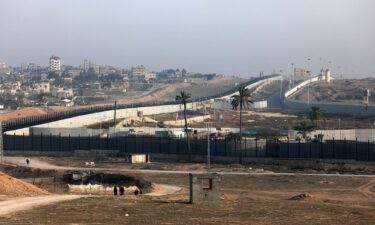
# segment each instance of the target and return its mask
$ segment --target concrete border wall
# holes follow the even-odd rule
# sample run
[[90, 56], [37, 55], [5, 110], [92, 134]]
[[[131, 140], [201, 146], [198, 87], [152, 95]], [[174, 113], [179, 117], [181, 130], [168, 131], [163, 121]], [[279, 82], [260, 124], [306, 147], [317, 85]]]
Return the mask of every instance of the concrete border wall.
[[[97, 123], [101, 121], [107, 121], [113, 119], [114, 114], [113, 110], [102, 111], [104, 112], [93, 113], [61, 120], [38, 125], [34, 127], [59, 127], [63, 128], [78, 127], [86, 126]], [[178, 112], [182, 110], [181, 104], [175, 104], [173, 105], [169, 105], [151, 106], [134, 108], [118, 109], [117, 112], [117, 118], [120, 119], [124, 118], [129, 117], [137, 116], [138, 111], [142, 111], [144, 115], [152, 115], [157, 114]], [[247, 86], [247, 88], [251, 89], [263, 84], [282, 79], [282, 76], [275, 76], [263, 79], [259, 81], [253, 83]], [[25, 135], [29, 135], [29, 127], [15, 130], [7, 131], [7, 134]], [[201, 105], [201, 102], [193, 102], [188, 104], [186, 108], [194, 110]], [[239, 92], [234, 93], [220, 98], [230, 98], [234, 94]]]

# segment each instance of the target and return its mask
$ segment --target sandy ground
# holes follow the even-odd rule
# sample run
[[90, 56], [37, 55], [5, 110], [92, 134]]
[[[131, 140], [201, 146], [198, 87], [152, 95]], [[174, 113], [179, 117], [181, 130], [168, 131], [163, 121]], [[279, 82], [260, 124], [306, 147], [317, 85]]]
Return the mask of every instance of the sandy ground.
[[0, 202], [0, 216], [8, 215], [8, 214], [19, 211], [27, 210], [33, 207], [35, 207], [43, 205], [51, 204], [63, 201], [67, 201], [75, 199], [82, 197], [83, 196], [75, 195], [52, 195], [48, 196], [44, 196], [28, 197], [17, 198]]
[[[85, 167], [67, 166], [61, 166], [55, 165], [42, 161], [37, 158], [29, 158], [31, 163], [30, 162], [30, 167], [44, 169], [67, 170], [90, 170], [95, 171], [118, 172], [129, 172], [133, 173], [156, 174], [186, 174], [193, 173], [197, 174], [202, 173], [208, 172], [200, 167], [196, 169], [187, 168], [187, 170], [178, 170], [180, 171], [172, 170], [141, 169], [117, 168], [93, 167], [89, 168]], [[375, 178], [375, 174], [339, 174], [337, 173], [333, 174], [311, 173], [306, 173], [300, 172], [296, 173], [292, 172], [274, 172], [265, 170], [261, 171], [256, 170], [254, 171], [243, 172], [229, 171], [221, 171], [215, 172], [221, 175], [228, 175], [265, 176], [279, 175], [286, 176], [312, 176], [335, 177], [362, 177]], [[21, 166], [26, 166], [25, 157], [4, 157], [5, 162]]]
[[[204, 169], [199, 166], [193, 168], [185, 165], [185, 171], [140, 170], [143, 178], [157, 184], [154, 188], [159, 194], [150, 195], [117, 197], [111, 196], [100, 196], [93, 198], [80, 198], [62, 202], [52, 206], [42, 206], [30, 209], [27, 213], [15, 213], [5, 218], [0, 216], [0, 224], [119, 224], [341, 224], [372, 224], [375, 219], [375, 175], [329, 174], [274, 173], [225, 172], [221, 173], [221, 199], [219, 204], [186, 204], [188, 180], [187, 172], [193, 169], [198, 172]], [[78, 168], [67, 166], [58, 166], [42, 161], [37, 158], [31, 158], [31, 166], [38, 166], [50, 168]], [[25, 166], [24, 157], [7, 157], [6, 160]], [[117, 172], [131, 173], [138, 170], [117, 168]], [[109, 171], [105, 168], [91, 168], [98, 170]], [[166, 196], [159, 196], [162, 192]]]

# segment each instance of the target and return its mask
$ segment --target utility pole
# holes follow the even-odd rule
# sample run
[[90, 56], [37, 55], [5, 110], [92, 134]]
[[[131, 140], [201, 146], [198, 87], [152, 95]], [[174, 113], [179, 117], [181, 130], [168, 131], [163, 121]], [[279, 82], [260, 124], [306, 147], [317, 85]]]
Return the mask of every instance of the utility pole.
[[283, 78], [281, 78], [280, 81], [280, 99], [282, 99], [282, 88]]
[[292, 71], [291, 76], [292, 74], [292, 89], [294, 86], [295, 75], [294, 70], [294, 63], [291, 63]]
[[2, 124], [3, 124], [1, 120], [0, 123], [0, 161], [2, 164], [4, 155], [3, 148], [3, 139]]
[[308, 86], [308, 106], [310, 102], [310, 79], [309, 77]]

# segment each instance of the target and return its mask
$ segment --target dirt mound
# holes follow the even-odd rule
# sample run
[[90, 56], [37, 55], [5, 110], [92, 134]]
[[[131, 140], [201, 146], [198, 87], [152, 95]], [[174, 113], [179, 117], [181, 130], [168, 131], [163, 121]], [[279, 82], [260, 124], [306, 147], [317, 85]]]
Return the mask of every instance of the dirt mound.
[[49, 194], [48, 192], [37, 187], [33, 185], [15, 178], [7, 175], [1, 172], [0, 173], [0, 194], [4, 194], [25, 196], [44, 195]]
[[231, 194], [225, 193], [223, 195], [222, 193], [220, 199], [225, 201], [229, 201], [236, 202], [239, 200], [239, 196], [235, 194]]
[[289, 199], [291, 200], [306, 201], [314, 201], [319, 200], [316, 197], [310, 194], [306, 193], [303, 193], [292, 197], [292, 198]]

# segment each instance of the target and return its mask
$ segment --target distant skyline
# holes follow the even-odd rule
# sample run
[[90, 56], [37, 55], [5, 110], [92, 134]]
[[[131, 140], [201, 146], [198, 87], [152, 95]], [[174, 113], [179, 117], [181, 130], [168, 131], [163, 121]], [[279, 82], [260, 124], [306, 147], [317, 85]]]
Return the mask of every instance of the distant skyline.
[[375, 57], [375, 0], [237, 0], [109, 0], [105, 1], [95, 0], [0, 0], [0, 61], [4, 61], [13, 66], [31, 62], [44, 66], [48, 65], [49, 56], [54, 55], [61, 57], [63, 65], [79, 65], [85, 58], [100, 64], [105, 64], [123, 68], [129, 68], [134, 65], [142, 64], [151, 70], [157, 71], [169, 68], [184, 68], [193, 72], [214, 73], [246, 77], [257, 76], [261, 70], [267, 74], [281, 70], [291, 72], [291, 62], [297, 67], [305, 67], [309, 64], [315, 75], [322, 66], [328, 66], [328, 61], [332, 62], [330, 67], [335, 77], [339, 71], [356, 77], [375, 77], [374, 61]]

